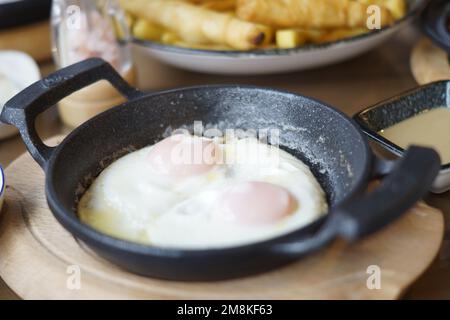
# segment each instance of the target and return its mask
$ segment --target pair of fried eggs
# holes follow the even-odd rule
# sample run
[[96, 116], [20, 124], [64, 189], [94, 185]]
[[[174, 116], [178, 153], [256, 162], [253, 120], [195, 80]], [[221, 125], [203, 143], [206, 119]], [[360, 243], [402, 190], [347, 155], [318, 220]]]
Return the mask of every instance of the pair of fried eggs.
[[94, 181], [79, 202], [78, 213], [81, 220], [95, 229], [111, 236], [138, 243], [166, 248], [193, 249], [221, 248], [249, 244], [270, 239], [288, 233], [311, 223], [326, 213], [328, 208], [325, 194], [307, 165], [282, 149], [260, 142], [254, 138], [222, 140], [185, 135], [174, 135], [156, 144], [131, 153], [119, 159], [106, 168]]

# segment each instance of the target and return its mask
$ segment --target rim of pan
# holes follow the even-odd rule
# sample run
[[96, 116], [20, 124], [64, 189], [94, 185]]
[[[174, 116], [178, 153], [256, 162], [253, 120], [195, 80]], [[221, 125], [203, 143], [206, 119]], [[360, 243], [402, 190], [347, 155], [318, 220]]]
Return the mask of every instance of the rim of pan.
[[[332, 208], [322, 217], [305, 226], [288, 233], [265, 240], [253, 243], [228, 247], [218, 248], [195, 249], [169, 248], [140, 244], [110, 236], [95, 229], [81, 221], [74, 212], [67, 212], [59, 206], [59, 202], [56, 198], [56, 193], [51, 182], [53, 179], [53, 172], [50, 170], [53, 166], [59, 154], [63, 149], [64, 144], [73, 139], [90, 123], [101, 120], [104, 116], [124, 109], [120, 107], [110, 109], [94, 117], [72, 131], [55, 150], [46, 168], [46, 185], [45, 187], [48, 203], [57, 220], [77, 237], [86, 241], [94, 241], [102, 245], [114, 248], [118, 250], [127, 251], [134, 254], [147, 255], [151, 255], [163, 257], [189, 257], [209, 255], [230, 252], [253, 250], [266, 247], [273, 243], [282, 242], [299, 233], [305, 233], [309, 228], [326, 220], [332, 212]], [[366, 161], [365, 170], [355, 183], [355, 185], [345, 197], [340, 201], [334, 207], [349, 200], [364, 187], [371, 175], [371, 164], [373, 160], [372, 153], [366, 137], [355, 121], [347, 116], [342, 112], [319, 100], [306, 96], [283, 90], [247, 85], [201, 85], [167, 90], [146, 94], [134, 100], [126, 102], [120, 106], [126, 106], [128, 103], [146, 98], [163, 94], [176, 93], [183, 91], [196, 90], [227, 89], [238, 89], [263, 90], [268, 92], [286, 94], [294, 98], [301, 97], [329, 109], [338, 116], [353, 125], [356, 135], [363, 144]]]

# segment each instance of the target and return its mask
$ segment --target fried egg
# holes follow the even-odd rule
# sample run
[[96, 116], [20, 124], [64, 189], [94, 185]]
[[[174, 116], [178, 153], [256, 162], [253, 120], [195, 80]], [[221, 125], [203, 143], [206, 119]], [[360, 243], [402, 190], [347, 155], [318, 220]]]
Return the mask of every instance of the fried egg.
[[249, 244], [270, 239], [293, 231], [311, 223], [326, 213], [328, 208], [325, 194], [307, 165], [282, 149], [259, 142], [256, 138], [236, 139], [222, 141], [187, 135], [174, 135], [156, 144], [131, 153], [115, 161], [98, 176], [79, 202], [78, 213], [82, 221], [101, 232], [124, 240], [166, 248], [193, 249], [221, 248]]

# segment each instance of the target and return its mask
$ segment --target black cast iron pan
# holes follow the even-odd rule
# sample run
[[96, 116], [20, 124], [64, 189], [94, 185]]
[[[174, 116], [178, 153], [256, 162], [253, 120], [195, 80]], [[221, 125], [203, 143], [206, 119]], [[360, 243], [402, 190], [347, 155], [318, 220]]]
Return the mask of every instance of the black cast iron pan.
[[[295, 260], [324, 246], [336, 237], [342, 237], [350, 241], [355, 241], [378, 230], [396, 219], [425, 194], [439, 171], [440, 163], [437, 152], [413, 146], [399, 162], [384, 161], [374, 157], [363, 134], [355, 123], [343, 114], [320, 102], [292, 93], [270, 89], [245, 86], [205, 86], [171, 90], [149, 94], [144, 94], [129, 86], [110, 65], [99, 59], [90, 59], [61, 70], [30, 86], [7, 103], [0, 117], [2, 121], [18, 128], [29, 151], [46, 173], [46, 194], [49, 206], [58, 221], [70, 232], [102, 256], [123, 268], [142, 275], [173, 280], [218, 280], [248, 275], [272, 269]], [[286, 235], [254, 244], [230, 248], [206, 250], [177, 250], [135, 244], [105, 235], [80, 222], [74, 209], [82, 191], [102, 169], [129, 150], [144, 147], [161, 139], [167, 126], [178, 127], [195, 121], [212, 124], [226, 122], [230, 128], [252, 129], [267, 128], [280, 129], [280, 144], [309, 165], [327, 193], [331, 209], [326, 217], [306, 227]], [[97, 116], [76, 129], [57, 147], [45, 146], [35, 131], [34, 122], [38, 115], [68, 95], [101, 79], [106, 79], [116, 87], [129, 101]], [[379, 188], [369, 194], [364, 193], [370, 178], [387, 175]]]

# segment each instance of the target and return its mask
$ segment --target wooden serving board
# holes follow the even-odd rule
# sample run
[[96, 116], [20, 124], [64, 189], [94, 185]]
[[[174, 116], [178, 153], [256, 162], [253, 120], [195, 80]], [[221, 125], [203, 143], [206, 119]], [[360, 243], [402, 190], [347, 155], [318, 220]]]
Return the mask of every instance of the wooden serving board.
[[411, 57], [411, 69], [415, 79], [421, 85], [427, 84], [433, 82], [443, 80], [450, 80], [450, 65], [447, 52], [433, 44], [432, 41], [427, 38], [422, 38], [416, 45], [413, 50]]
[[[404, 217], [381, 232], [351, 247], [338, 240], [332, 246], [293, 264], [268, 273], [236, 280], [206, 283], [188, 283], [157, 280], [134, 275], [118, 268], [94, 254], [57, 223], [47, 206], [44, 193], [44, 173], [28, 154], [23, 154], [6, 169], [6, 204], [0, 219], [0, 277], [21, 297], [27, 299], [244, 299], [397, 299], [421, 275], [434, 259], [440, 247], [444, 224], [441, 212], [420, 203]], [[368, 267], [373, 265], [379, 266], [381, 270], [381, 290], [367, 289]], [[79, 268], [80, 272], [79, 290], [73, 287], [74, 273]], [[54, 138], [49, 144], [56, 143]], [[70, 171], [70, 162], [66, 167]]]

